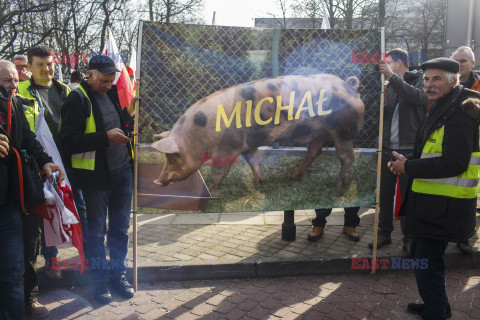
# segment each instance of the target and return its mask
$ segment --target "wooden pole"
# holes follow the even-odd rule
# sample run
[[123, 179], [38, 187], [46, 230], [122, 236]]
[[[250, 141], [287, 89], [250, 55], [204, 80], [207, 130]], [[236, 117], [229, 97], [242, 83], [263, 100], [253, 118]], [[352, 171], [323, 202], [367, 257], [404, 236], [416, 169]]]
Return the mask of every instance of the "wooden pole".
[[[134, 159], [133, 172], [134, 176], [133, 191], [133, 241], [133, 286], [135, 291], [138, 291], [138, 279], [137, 270], [138, 266], [137, 261], [138, 257], [137, 244], [137, 223], [138, 201], [138, 150], [139, 112], [139, 106], [141, 102], [139, 100], [135, 106], [134, 123]], [[136, 94], [139, 95], [140, 91], [141, 84], [140, 77], [140, 66], [141, 50], [143, 27], [143, 23], [144, 22], [140, 21], [139, 26], [139, 32], [137, 46], [137, 52], [136, 75], [135, 74], [136, 82]]]
[[[379, 220], [379, 203], [380, 189], [381, 177], [382, 153], [383, 129], [384, 105], [385, 82], [385, 78], [383, 74], [381, 74], [381, 91], [380, 108], [379, 131], [379, 138], [377, 154], [377, 169], [376, 192], [375, 217], [374, 224], [373, 255], [372, 253], [371, 273], [375, 274], [376, 267], [375, 264], [377, 253], [378, 224]], [[385, 27], [381, 27], [381, 54], [382, 60], [384, 59], [385, 51]]]
[[[134, 290], [137, 291], [137, 284], [138, 280], [137, 275], [137, 213], [138, 207], [137, 203], [138, 195], [137, 189], [138, 183], [138, 133], [139, 103], [138, 101], [135, 108], [134, 125], [134, 159], [133, 174], [134, 178], [133, 189], [133, 248], [133, 282]], [[137, 92], [139, 87], [137, 81]]]

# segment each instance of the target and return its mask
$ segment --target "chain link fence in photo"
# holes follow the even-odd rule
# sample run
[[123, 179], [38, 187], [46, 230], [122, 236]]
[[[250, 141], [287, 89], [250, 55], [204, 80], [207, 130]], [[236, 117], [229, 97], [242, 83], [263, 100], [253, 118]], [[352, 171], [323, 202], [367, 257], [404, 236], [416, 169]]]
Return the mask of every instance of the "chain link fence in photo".
[[[217, 91], [239, 84], [259, 79], [288, 75], [308, 75], [325, 73], [335, 75], [345, 80], [352, 75], [361, 81], [358, 91], [365, 104], [365, 116], [363, 128], [355, 140], [354, 146], [361, 148], [376, 148], [378, 141], [378, 126], [381, 84], [378, 69], [378, 63], [380, 59], [380, 30], [361, 30], [271, 29], [210, 26], [144, 22], [141, 36], [140, 77], [141, 81], [140, 92], [143, 100], [140, 118], [140, 142], [153, 142], [153, 134], [169, 130], [187, 109], [197, 101]], [[272, 147], [292, 146], [292, 142], [283, 142]]]

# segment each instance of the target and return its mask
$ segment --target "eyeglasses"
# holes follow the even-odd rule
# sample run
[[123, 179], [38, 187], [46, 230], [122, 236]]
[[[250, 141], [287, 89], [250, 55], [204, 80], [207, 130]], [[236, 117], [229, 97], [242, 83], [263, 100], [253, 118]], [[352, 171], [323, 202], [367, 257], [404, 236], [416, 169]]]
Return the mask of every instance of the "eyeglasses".
[[19, 70], [23, 70], [21, 69], [27, 68], [27, 65], [16, 65], [16, 69]]

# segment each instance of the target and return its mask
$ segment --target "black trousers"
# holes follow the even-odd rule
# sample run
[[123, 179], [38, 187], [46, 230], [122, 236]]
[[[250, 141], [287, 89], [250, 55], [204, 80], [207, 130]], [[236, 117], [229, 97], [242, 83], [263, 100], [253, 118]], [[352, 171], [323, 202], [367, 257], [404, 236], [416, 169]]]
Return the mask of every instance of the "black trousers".
[[24, 295], [26, 304], [37, 302], [38, 298], [38, 275], [35, 266], [40, 249], [40, 240], [41, 234], [40, 227], [40, 223], [43, 223], [43, 219], [40, 216], [33, 214], [28, 215], [22, 214], [23, 242], [24, 240], [24, 265], [25, 269], [24, 278]]
[[428, 267], [424, 269], [415, 269], [415, 275], [419, 293], [425, 305], [425, 309], [421, 315], [423, 319], [446, 319], [446, 314], [451, 311], [446, 292], [446, 275], [444, 255], [449, 241], [441, 240], [435, 240], [417, 236], [413, 239], [411, 247], [412, 256], [416, 259], [427, 259]]
[[[381, 172], [380, 196], [379, 203], [380, 207], [379, 216], [379, 229], [378, 234], [382, 236], [389, 236], [393, 230], [394, 208], [394, 204], [395, 190], [397, 182], [397, 176], [390, 172], [387, 166], [388, 163], [391, 159], [383, 153], [382, 157]], [[408, 183], [408, 176], [404, 174], [400, 176], [400, 186], [402, 199], [404, 199]], [[384, 150], [391, 153], [395, 151], [401, 154], [406, 155], [410, 154], [414, 151], [411, 149], [393, 150], [395, 149], [384, 148]], [[404, 233], [404, 219], [402, 219], [402, 233]]]
[[[344, 208], [345, 212], [344, 219], [344, 226], [353, 227], [355, 228], [359, 225], [360, 221], [358, 214], [360, 207], [348, 207]], [[318, 227], [325, 227], [327, 221], [326, 219], [331, 213], [333, 209], [315, 209], [316, 214], [316, 218], [312, 220], [312, 225]]]

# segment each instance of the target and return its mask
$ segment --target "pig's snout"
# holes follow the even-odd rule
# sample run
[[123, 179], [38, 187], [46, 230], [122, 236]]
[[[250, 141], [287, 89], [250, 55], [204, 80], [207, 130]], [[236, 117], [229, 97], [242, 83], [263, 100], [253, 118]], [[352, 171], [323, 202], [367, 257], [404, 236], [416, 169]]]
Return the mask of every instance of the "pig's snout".
[[156, 185], [165, 186], [166, 186], [170, 183], [167, 181], [168, 182], [164, 182], [162, 183], [159, 179], [155, 179], [154, 182]]

